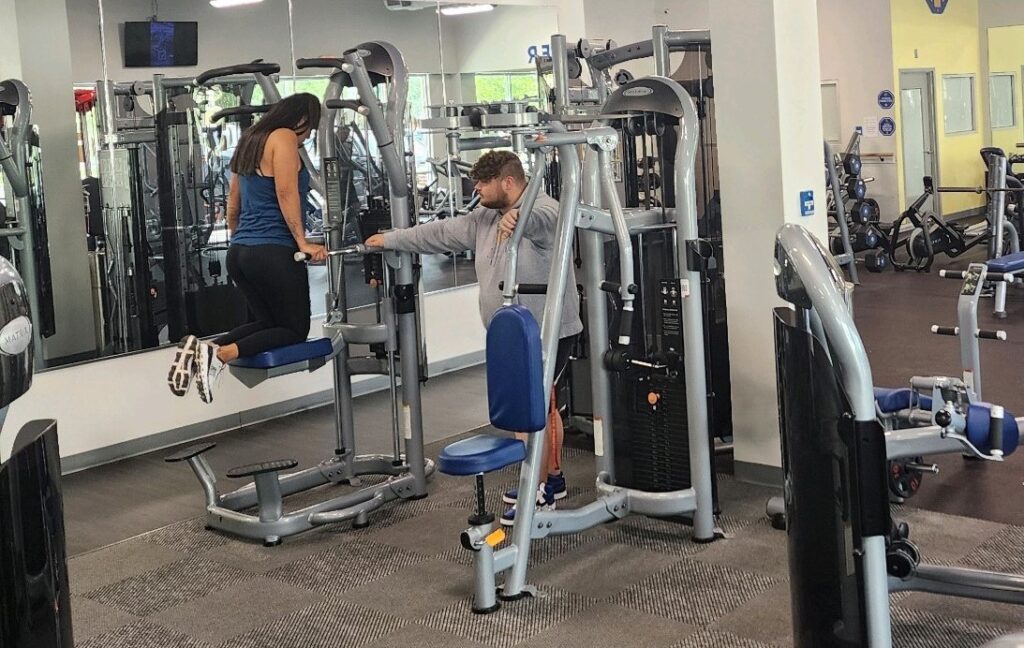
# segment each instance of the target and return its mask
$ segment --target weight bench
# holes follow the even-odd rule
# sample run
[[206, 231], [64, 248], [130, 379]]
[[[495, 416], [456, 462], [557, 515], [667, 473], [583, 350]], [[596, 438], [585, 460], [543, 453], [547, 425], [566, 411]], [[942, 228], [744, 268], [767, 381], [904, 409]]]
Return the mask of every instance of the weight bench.
[[1014, 275], [1024, 272], [1024, 251], [1020, 251], [989, 260], [985, 263], [988, 274], [1001, 274], [1005, 277], [997, 282], [995, 300], [994, 315], [999, 318], [1006, 318], [1006, 311], [1005, 313], [1007, 284], [1015, 279]]
[[[488, 327], [486, 341], [486, 361], [489, 416], [491, 424], [500, 430], [531, 433], [544, 429], [546, 424], [546, 406], [543, 385], [543, 360], [540, 329], [529, 310], [520, 305], [510, 305], [497, 310]], [[456, 476], [476, 475], [476, 510], [469, 520], [470, 528], [461, 534], [461, 544], [473, 552], [477, 587], [472, 609], [475, 613], [484, 614], [497, 610], [501, 604], [496, 600], [493, 549], [505, 539], [504, 531], [493, 528], [495, 517], [485, 509], [484, 475], [524, 461], [527, 455], [525, 444], [518, 439], [488, 435], [476, 435], [448, 445], [439, 453], [438, 468], [441, 473]]]
[[[955, 452], [963, 452], [979, 458], [1002, 458], [1014, 453], [1019, 443], [1019, 425], [1013, 415], [996, 405], [984, 402], [969, 402], [963, 415], [932, 407], [936, 400], [937, 389], [930, 397], [910, 388], [892, 389], [875, 387], [874, 393], [877, 410], [886, 427], [887, 439], [887, 455], [890, 460]], [[899, 414], [910, 423], [917, 423], [916, 427], [893, 429], [891, 423]], [[948, 434], [936, 434], [936, 426], [944, 423], [945, 427], [956, 431]]]

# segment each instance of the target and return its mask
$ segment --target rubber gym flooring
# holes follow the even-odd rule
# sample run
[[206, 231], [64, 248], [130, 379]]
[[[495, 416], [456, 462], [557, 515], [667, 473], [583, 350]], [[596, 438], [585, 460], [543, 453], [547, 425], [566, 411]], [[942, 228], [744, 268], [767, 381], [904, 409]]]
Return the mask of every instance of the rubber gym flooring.
[[[633, 517], [579, 535], [538, 541], [533, 545], [531, 578], [544, 596], [508, 604], [495, 614], [481, 617], [469, 612], [472, 579], [469, 555], [457, 542], [472, 504], [472, 480], [436, 475], [425, 500], [386, 507], [362, 531], [343, 524], [314, 531], [270, 549], [203, 530], [198, 516], [203, 502], [198, 484], [187, 467], [161, 463], [162, 452], [68, 476], [65, 487], [74, 627], [79, 648], [196, 648], [521, 647], [554, 645], [666, 647], [764, 648], [791, 645], [785, 534], [771, 529], [763, 515], [765, 499], [778, 491], [720, 476], [721, 526], [729, 538], [709, 545], [691, 544], [686, 525]], [[1002, 465], [966, 461], [956, 456], [939, 460], [941, 475], [926, 480], [922, 492], [898, 511], [928, 562], [1024, 573], [1024, 516], [1019, 496], [1024, 474], [1015, 455]], [[954, 322], [958, 283], [935, 276], [898, 274], [864, 275], [856, 294], [857, 320], [871, 357], [877, 385], [903, 386], [913, 374], [959, 374], [957, 341], [928, 334], [929, 324]], [[892, 596], [897, 647], [978, 646], [995, 636], [1024, 628], [1024, 608], [918, 594]], [[295, 457], [305, 466], [321, 458], [319, 449], [330, 447], [331, 409], [323, 408], [221, 435], [211, 457], [216, 472], [257, 459]], [[486, 420], [483, 372], [477, 367], [428, 381], [424, 398], [428, 453], [437, 454], [444, 438], [478, 427]], [[1024, 291], [1011, 291], [1008, 319], [998, 324], [1010, 333], [1010, 341], [984, 345], [985, 396], [1024, 414], [1019, 358], [1024, 340]], [[574, 438], [564, 461], [571, 496], [559, 506], [573, 507], [593, 496], [593, 462], [584, 439]], [[370, 442], [360, 451], [381, 452], [390, 448], [386, 395], [376, 394], [357, 400], [357, 420]], [[501, 511], [500, 493], [515, 482], [515, 472], [507, 471], [488, 478], [490, 508]]]

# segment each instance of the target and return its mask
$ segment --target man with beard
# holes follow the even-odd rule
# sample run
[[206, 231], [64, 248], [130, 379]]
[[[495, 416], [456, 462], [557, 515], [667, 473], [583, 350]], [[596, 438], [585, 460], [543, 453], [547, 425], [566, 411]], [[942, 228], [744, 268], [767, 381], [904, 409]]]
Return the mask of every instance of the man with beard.
[[[406, 229], [394, 230], [372, 236], [365, 242], [369, 246], [422, 254], [457, 253], [472, 249], [479, 286], [479, 310], [485, 327], [504, 301], [499, 285], [506, 276], [508, 257], [508, 242], [516, 225], [527, 182], [523, 167], [518, 157], [510, 151], [491, 151], [481, 156], [470, 172], [480, 199], [480, 206], [467, 215], [430, 222]], [[541, 193], [536, 200], [519, 248], [517, 282], [546, 284], [553, 257], [558, 216], [558, 202]], [[556, 500], [566, 497], [565, 477], [561, 474], [560, 459], [563, 431], [553, 392], [548, 420], [549, 452], [545, 452], [537, 498], [538, 510], [553, 509]], [[583, 328], [579, 313], [579, 299], [575, 289], [575, 280], [567, 282], [561, 317], [555, 376], [557, 381], [567, 366], [570, 352]], [[545, 295], [519, 295], [518, 302], [529, 309], [539, 324], [542, 320]], [[510, 525], [514, 520], [514, 506], [502, 516], [502, 524]], [[504, 502], [514, 505], [517, 495], [515, 489], [505, 493]]]

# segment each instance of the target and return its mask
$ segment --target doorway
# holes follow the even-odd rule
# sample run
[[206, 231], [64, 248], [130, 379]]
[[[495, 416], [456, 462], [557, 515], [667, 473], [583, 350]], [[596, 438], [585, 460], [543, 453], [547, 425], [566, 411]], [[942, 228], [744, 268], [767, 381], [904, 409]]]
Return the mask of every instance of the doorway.
[[[905, 196], [904, 209], [924, 192], [923, 176], [931, 176], [935, 184], [939, 184], [937, 156], [937, 137], [935, 129], [935, 107], [934, 74], [931, 70], [906, 70], [899, 73], [901, 125], [900, 129], [902, 141]], [[932, 196], [932, 209], [940, 213], [940, 199], [938, 194]]]

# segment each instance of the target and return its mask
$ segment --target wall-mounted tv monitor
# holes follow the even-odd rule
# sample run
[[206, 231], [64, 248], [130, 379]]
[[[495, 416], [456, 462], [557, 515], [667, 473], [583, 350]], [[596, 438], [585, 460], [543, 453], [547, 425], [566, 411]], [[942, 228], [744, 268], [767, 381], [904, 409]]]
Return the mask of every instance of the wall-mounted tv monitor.
[[147, 21], [145, 22], [125, 22], [123, 35], [124, 57], [124, 67], [169, 67], [196, 66], [198, 62], [198, 29], [197, 22], [181, 22]]

